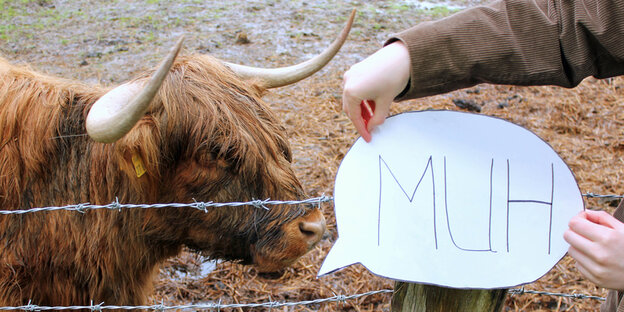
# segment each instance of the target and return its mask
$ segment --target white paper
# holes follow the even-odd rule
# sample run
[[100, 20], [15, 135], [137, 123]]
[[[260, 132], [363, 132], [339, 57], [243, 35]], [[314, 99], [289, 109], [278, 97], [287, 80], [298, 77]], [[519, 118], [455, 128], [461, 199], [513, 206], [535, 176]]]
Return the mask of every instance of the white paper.
[[336, 177], [334, 199], [339, 238], [326, 258], [318, 274], [324, 275], [355, 263], [361, 263], [374, 273], [391, 279], [461, 288], [495, 288], [510, 287], [535, 281], [549, 271], [564, 255], [569, 247], [563, 238], [569, 219], [584, 209], [581, 193], [569, 168], [550, 146], [530, 131], [501, 119], [481, 115], [450, 111], [424, 111], [401, 114], [390, 118], [374, 132], [371, 143], [358, 139], [342, 161]]

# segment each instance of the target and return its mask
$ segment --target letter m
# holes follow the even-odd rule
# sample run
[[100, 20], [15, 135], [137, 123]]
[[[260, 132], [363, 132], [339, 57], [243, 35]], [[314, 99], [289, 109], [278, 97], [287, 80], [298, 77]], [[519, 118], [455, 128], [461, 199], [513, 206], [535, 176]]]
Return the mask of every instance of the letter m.
[[[415, 211], [410, 204], [414, 201], [419, 188], [425, 192], [429, 190], [431, 197], [431, 208], [433, 219], [433, 234], [436, 249], [438, 248], [436, 226], [435, 183], [433, 168], [432, 156], [429, 157], [427, 163], [422, 171], [416, 171], [413, 175], [408, 172], [408, 177], [414, 177], [414, 179], [405, 179], [400, 182], [395, 173], [384, 159], [379, 154], [379, 196], [378, 219], [378, 247], [381, 243], [382, 229], [382, 223], [387, 224], [405, 224], [408, 229], [420, 226], [418, 224], [422, 217], [423, 211]], [[413, 189], [407, 189], [403, 186], [417, 180], [419, 181]], [[420, 200], [421, 196], [429, 196], [429, 193], [420, 193], [418, 202], [428, 202], [428, 200]], [[382, 218], [382, 210], [386, 211], [393, 210], [388, 216]], [[431, 181], [432, 184], [422, 183], [427, 180]], [[394, 221], [388, 219], [394, 217]]]

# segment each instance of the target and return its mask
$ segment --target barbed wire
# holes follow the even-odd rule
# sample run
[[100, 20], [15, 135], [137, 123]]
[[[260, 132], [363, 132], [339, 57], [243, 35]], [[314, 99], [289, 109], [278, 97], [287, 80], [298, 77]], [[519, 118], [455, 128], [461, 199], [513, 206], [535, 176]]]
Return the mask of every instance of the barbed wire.
[[559, 297], [563, 297], [577, 299], [592, 299], [602, 301], [607, 300], [603, 297], [591, 295], [581, 294], [577, 294], [559, 293], [542, 291], [532, 290], [528, 290], [523, 287], [521, 288], [513, 289], [509, 289], [508, 292], [511, 296], [512, 295], [533, 294]]
[[229, 304], [213, 303], [197, 304], [175, 305], [169, 306], [161, 304], [156, 305], [132, 306], [122, 306], [98, 304], [92, 304], [88, 306], [41, 306], [30, 304], [14, 307], [0, 307], [0, 311], [5, 311], [22, 310], [29, 311], [72, 310], [89, 310], [93, 311], [112, 310], [118, 309], [121, 310], [152, 310], [156, 311], [173, 310], [196, 309], [218, 310], [232, 308], [274, 308], [298, 306], [308, 305], [312, 305], [335, 302], [343, 303], [349, 300], [357, 299], [363, 297], [386, 293], [392, 293], [394, 290], [384, 289], [353, 295], [336, 295], [332, 297], [319, 299], [295, 302], [288, 302], [270, 301], [262, 303], [240, 304]]
[[[109, 204], [103, 205], [95, 205], [88, 203], [74, 204], [62, 206], [57, 206], [34, 208], [19, 210], [0, 210], [0, 215], [21, 214], [39, 212], [60, 211], [58, 210], [73, 211], [83, 213], [89, 210], [106, 209], [119, 211], [122, 209], [147, 209], [152, 208], [156, 209], [163, 208], [193, 208], [207, 212], [207, 209], [213, 207], [229, 207], [252, 206], [263, 209], [268, 210], [270, 205], [287, 205], [310, 204], [319, 204], [333, 201], [333, 197], [322, 195], [322, 196], [300, 200], [290, 200], [286, 201], [266, 199], [264, 200], [255, 200], [243, 202], [227, 202], [221, 203], [211, 202], [175, 203], [161, 204], [163, 203], [151, 204], [125, 204], [119, 203], [118, 199]], [[590, 193], [586, 193], [581, 195], [588, 198], [617, 199], [623, 199], [624, 195], [606, 195]]]
[[89, 203], [75, 204], [68, 205], [25, 209], [23, 210], [0, 210], [0, 215], [18, 214], [22, 214], [47, 211], [60, 211], [58, 210], [73, 211], [83, 213], [88, 210], [105, 209], [120, 211], [122, 209], [175, 208], [192, 208], [207, 212], [210, 207], [229, 207], [252, 206], [263, 209], [268, 210], [268, 206], [277, 205], [321, 204], [321, 203], [333, 201], [333, 197], [323, 196], [299, 200], [289, 200], [287, 201], [267, 199], [263, 200], [255, 200], [243, 202], [227, 202], [223, 203], [207, 202], [180, 203], [154, 204], [125, 204], [119, 203], [118, 199], [111, 203], [104, 205], [93, 205]]
[[[242, 303], [230, 304], [222, 304], [220, 301], [216, 303], [174, 305], [168, 306], [163, 304], [134, 306], [106, 305], [103, 303], [86, 306], [43, 306], [35, 305], [30, 303], [26, 305], [13, 307], [0, 307], [0, 311], [13, 311], [17, 310], [32, 311], [54, 311], [81, 310], [101, 311], [106, 310], [152, 310], [156, 311], [192, 309], [213, 310], [240, 308], [274, 308], [315, 305], [329, 303], [344, 303], [347, 301], [374, 295], [393, 293], [393, 289], [384, 289], [352, 295], [336, 295], [331, 297], [318, 299], [294, 302], [269, 301], [261, 303], [254, 303], [246, 304]], [[604, 301], [605, 297], [581, 294], [556, 293], [543, 291], [530, 290], [523, 288], [509, 289], [508, 294], [515, 295], [529, 294], [553, 296], [575, 299], [588, 299]]]
[[583, 197], [594, 198], [613, 199], [620, 199], [624, 198], [624, 195], [604, 195], [592, 193], [586, 193], [581, 195], [585, 196]]

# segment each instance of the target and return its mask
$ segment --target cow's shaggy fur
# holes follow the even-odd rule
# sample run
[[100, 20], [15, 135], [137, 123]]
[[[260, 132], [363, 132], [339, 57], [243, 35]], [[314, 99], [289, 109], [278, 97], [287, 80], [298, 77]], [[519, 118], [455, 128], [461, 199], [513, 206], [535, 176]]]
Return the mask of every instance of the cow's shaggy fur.
[[[291, 155], [285, 131], [269, 108], [259, 97], [263, 91], [251, 83], [242, 81], [217, 61], [208, 56], [187, 56], [178, 58], [145, 117], [125, 137], [113, 144], [94, 143], [85, 133], [84, 120], [92, 104], [108, 90], [103, 88], [42, 75], [24, 66], [15, 66], [0, 57], [0, 210], [10, 210], [81, 203], [106, 204], [117, 199], [124, 203], [149, 203], [250, 200], [254, 198], [296, 199], [305, 195], [291, 168]], [[251, 207], [210, 209], [207, 213], [190, 208], [132, 209], [119, 211], [48, 212], [0, 216], [0, 306], [11, 306], [29, 303], [44, 305], [72, 305], [104, 302], [108, 304], [143, 304], [150, 291], [152, 278], [162, 260], [179, 253], [184, 246], [200, 251], [207, 256], [258, 264], [263, 269], [274, 270], [290, 263], [311, 248], [302, 241], [297, 219], [320, 218], [319, 210], [288, 206], [264, 210]], [[139, 154], [147, 172], [138, 178], [131, 159]], [[148, 78], [149, 72], [134, 80], [140, 84]]]

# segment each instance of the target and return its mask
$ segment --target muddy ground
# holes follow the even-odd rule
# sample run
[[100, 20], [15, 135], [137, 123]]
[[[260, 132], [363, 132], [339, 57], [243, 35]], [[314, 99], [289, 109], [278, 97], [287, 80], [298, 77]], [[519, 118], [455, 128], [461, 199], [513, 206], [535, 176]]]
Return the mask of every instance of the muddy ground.
[[[310, 196], [332, 195], [335, 173], [342, 158], [357, 137], [353, 127], [340, 109], [341, 75], [351, 65], [376, 50], [389, 35], [419, 22], [444, 17], [461, 8], [477, 5], [481, 2], [457, 0], [445, 3], [391, 0], [387, 1], [282, 1], [276, 0], [239, 2], [186, 0], [178, 1], [98, 1], [0, 0], [0, 54], [16, 63], [26, 63], [43, 72], [91, 84], [116, 85], [155, 65], [178, 36], [185, 34], [185, 53], [208, 53], [227, 61], [266, 67], [286, 65], [302, 61], [321, 51], [341, 29], [350, 11], [355, 8], [358, 14], [348, 42], [334, 60], [318, 74], [295, 85], [271, 91], [265, 98], [279, 114], [290, 134], [295, 168]], [[618, 178], [622, 175], [624, 146], [619, 139], [622, 133], [624, 116], [624, 80], [620, 78], [597, 81], [590, 78], [573, 90], [551, 87], [520, 87], [484, 85], [439, 96], [394, 105], [393, 113], [412, 110], [435, 109], [466, 110], [456, 106], [453, 100], [472, 101], [484, 114], [501, 117], [532, 130], [552, 146], [571, 167], [583, 193], [622, 194], [624, 190]], [[317, 279], [316, 272], [337, 236], [332, 204], [324, 204], [323, 209], [329, 224], [329, 235], [319, 246], [281, 276], [262, 276], [252, 268], [230, 263], [221, 263], [210, 273], [200, 271], [204, 260], [189, 252], [169, 261], [161, 271], [152, 300], [157, 303], [176, 304], [208, 302], [239, 303], [265, 302], [270, 300], [294, 302], [392, 288], [393, 282], [372, 275], [363, 266], [355, 265], [333, 275]], [[607, 292], [583, 280], [569, 257], [565, 257], [550, 273], [525, 288], [537, 290], [605, 296]], [[597, 309], [600, 301], [524, 294], [509, 296], [504, 307], [508, 311], [584, 311]], [[283, 311], [389, 311], [390, 295], [381, 294], [340, 303], [319, 304], [284, 308]], [[616, 203], [612, 200], [586, 199], [586, 207], [611, 211]]]

